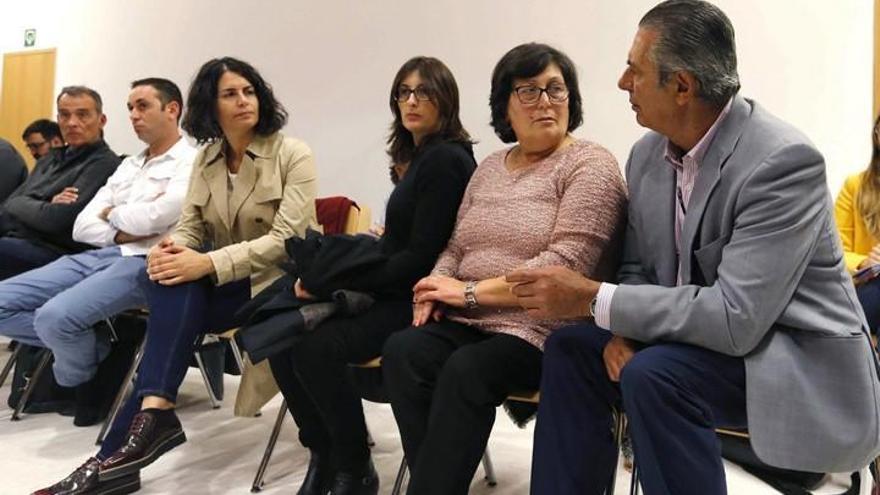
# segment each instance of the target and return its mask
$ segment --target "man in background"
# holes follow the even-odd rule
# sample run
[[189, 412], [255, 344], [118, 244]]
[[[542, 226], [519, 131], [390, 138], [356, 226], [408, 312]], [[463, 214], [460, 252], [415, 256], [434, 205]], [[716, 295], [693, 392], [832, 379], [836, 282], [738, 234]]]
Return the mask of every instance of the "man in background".
[[33, 122], [26, 127], [22, 135], [23, 141], [35, 160], [38, 160], [47, 155], [52, 148], [62, 147], [64, 143], [59, 125], [48, 119], [40, 119]]

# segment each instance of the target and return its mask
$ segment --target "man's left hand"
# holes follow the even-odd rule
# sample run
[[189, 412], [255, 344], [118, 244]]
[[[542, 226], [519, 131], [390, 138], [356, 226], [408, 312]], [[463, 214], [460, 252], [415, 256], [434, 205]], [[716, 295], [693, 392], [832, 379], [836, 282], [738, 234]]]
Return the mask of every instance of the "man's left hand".
[[511, 291], [517, 298], [519, 305], [527, 310], [528, 314], [536, 318], [571, 319], [589, 316], [589, 306], [599, 289], [599, 282], [593, 281], [574, 271], [560, 266], [551, 266], [532, 269], [517, 270], [506, 276], [506, 281], [514, 285]]

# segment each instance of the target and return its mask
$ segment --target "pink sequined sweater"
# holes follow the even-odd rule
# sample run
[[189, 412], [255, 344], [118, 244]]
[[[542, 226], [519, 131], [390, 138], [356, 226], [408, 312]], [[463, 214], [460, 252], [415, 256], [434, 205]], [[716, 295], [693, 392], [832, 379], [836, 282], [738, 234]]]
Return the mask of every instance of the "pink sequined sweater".
[[[437, 261], [433, 272], [448, 275], [461, 280], [480, 280], [503, 276], [518, 268], [561, 265], [592, 277], [614, 272], [612, 253], [604, 253], [606, 248], [616, 249], [616, 240], [622, 234], [626, 208], [626, 188], [615, 158], [604, 148], [592, 142], [577, 140], [534, 165], [511, 172], [503, 164], [510, 149], [501, 150], [490, 155], [478, 166], [470, 181], [459, 209], [454, 232], [446, 248]], [[551, 331], [569, 322], [554, 320], [539, 320], [531, 317], [520, 307], [497, 308], [479, 307], [475, 309], [450, 309], [448, 318], [488, 332], [514, 335], [543, 350], [544, 342]]]

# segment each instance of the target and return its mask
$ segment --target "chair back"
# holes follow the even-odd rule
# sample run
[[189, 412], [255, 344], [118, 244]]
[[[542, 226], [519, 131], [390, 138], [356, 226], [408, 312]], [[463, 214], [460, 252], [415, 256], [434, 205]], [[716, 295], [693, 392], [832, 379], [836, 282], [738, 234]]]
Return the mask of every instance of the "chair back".
[[351, 234], [368, 231], [371, 222], [369, 208], [359, 205], [348, 198], [341, 196], [336, 196], [316, 199], [316, 209], [317, 221], [323, 228], [324, 234], [337, 234], [342, 233]]

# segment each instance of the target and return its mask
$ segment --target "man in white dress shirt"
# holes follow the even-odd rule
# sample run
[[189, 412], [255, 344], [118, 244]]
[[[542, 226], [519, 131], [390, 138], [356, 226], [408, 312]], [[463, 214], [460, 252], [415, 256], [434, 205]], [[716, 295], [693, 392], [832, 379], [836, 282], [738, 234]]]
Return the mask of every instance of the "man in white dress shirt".
[[99, 248], [72, 255], [64, 256], [51, 263], [0, 282], [0, 333], [23, 343], [51, 349], [55, 357], [54, 369], [56, 381], [62, 386], [75, 387], [90, 381], [95, 375], [98, 365], [109, 351], [109, 339], [93, 331], [94, 324], [119, 312], [145, 305], [146, 301], [141, 288], [146, 279], [145, 256], [149, 248], [170, 231], [178, 220], [187, 188], [195, 150], [181, 135], [178, 125], [183, 106], [180, 90], [173, 82], [158, 77], [134, 81], [128, 100], [129, 116], [135, 132], [148, 147], [140, 153], [126, 158], [76, 219], [73, 229], [73, 239]]

